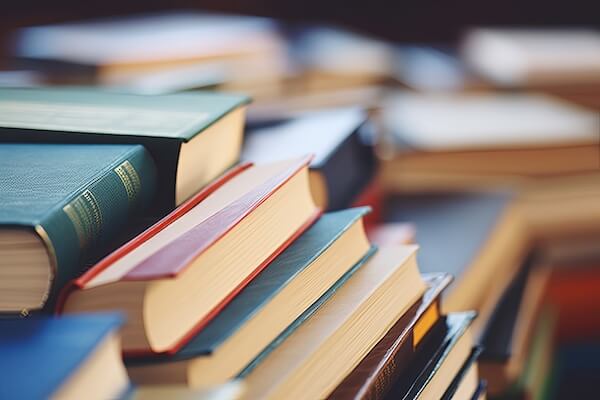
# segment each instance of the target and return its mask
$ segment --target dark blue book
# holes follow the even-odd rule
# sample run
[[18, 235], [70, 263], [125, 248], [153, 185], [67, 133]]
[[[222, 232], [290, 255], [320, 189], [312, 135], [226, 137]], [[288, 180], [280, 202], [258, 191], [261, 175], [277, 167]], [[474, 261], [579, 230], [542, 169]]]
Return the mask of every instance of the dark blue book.
[[376, 164], [372, 147], [366, 144], [368, 132], [372, 127], [369, 122], [367, 113], [359, 108], [347, 108], [304, 113], [294, 117], [280, 120], [266, 121], [249, 125], [242, 154], [243, 159], [255, 162], [263, 162], [283, 159], [310, 153], [315, 155], [310, 167], [310, 184], [316, 202], [324, 209], [337, 210], [352, 206], [374, 176]]
[[282, 332], [295, 321], [308, 318], [374, 251], [365, 234], [362, 218], [370, 209], [357, 208], [325, 214], [281, 254], [245, 288], [202, 330], [184, 347], [173, 355], [162, 355], [127, 360], [130, 375], [136, 383], [185, 383], [193, 387], [218, 384], [234, 377]]
[[387, 220], [401, 222], [411, 222], [416, 228], [415, 242], [421, 246], [417, 257], [422, 273], [444, 272], [454, 276], [454, 282], [448, 289], [444, 304], [449, 311], [476, 310], [479, 314], [474, 330], [479, 331], [484, 326], [500, 297], [513, 279], [523, 262], [526, 255], [527, 242], [519, 219], [512, 208], [513, 196], [511, 192], [459, 192], [451, 193], [406, 194], [392, 198], [387, 205], [388, 211]]
[[117, 328], [123, 323], [119, 315], [98, 314], [73, 316], [58, 318], [26, 318], [0, 319], [0, 399], [84, 398], [89, 399], [115, 399], [127, 392], [129, 385], [127, 374], [121, 359], [121, 350]]
[[83, 272], [83, 268], [95, 259], [106, 255], [114, 246], [115, 237], [121, 234], [144, 209], [148, 209], [156, 193], [157, 172], [154, 160], [142, 145], [18, 144], [0, 143], [0, 312], [16, 312], [41, 308], [47, 303], [51, 303], [60, 288]]

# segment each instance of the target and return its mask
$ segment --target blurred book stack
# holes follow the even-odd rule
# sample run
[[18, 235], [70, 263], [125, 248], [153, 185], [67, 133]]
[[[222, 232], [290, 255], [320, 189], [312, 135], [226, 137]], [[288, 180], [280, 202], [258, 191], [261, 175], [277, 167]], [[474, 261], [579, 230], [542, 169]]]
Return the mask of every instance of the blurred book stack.
[[[264, 18], [189, 11], [126, 16], [21, 28], [11, 35], [10, 70], [0, 72], [0, 325], [0, 346], [7, 351], [6, 366], [16, 365], [1, 381], [6, 396], [82, 398], [92, 391], [100, 398], [165, 398], [450, 399], [595, 397], [600, 328], [597, 321], [600, 220], [600, 34], [591, 30], [470, 29], [460, 43], [398, 43], [326, 24], [293, 23]], [[24, 388], [32, 365], [47, 365], [36, 385]], [[111, 372], [97, 378], [99, 367]]]

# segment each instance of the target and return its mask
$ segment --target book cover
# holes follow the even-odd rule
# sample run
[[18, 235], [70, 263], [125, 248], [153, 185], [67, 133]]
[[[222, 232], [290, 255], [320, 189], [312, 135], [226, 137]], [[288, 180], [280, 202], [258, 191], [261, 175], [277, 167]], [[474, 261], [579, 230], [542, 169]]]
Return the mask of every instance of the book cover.
[[[146, 96], [79, 88], [56, 88], [20, 89], [0, 88], [0, 140], [4, 142], [133, 144], [142, 144], [147, 148], [157, 164], [160, 191], [158, 199], [163, 210], [171, 210], [174, 204], [180, 204], [182, 199], [177, 199], [178, 169], [185, 168], [180, 163], [185, 145], [200, 137], [212, 126], [224, 120], [226, 116], [241, 108], [250, 100], [246, 97], [208, 92], [183, 93], [168, 95]], [[224, 167], [228, 167], [236, 161], [232, 160]], [[210, 171], [204, 171], [204, 175], [208, 175]], [[200, 175], [199, 180], [206, 179]], [[219, 132], [222, 137], [226, 134]]]
[[380, 341], [365, 357], [360, 363], [340, 384], [330, 395], [329, 399], [382, 399], [405, 369], [409, 367], [412, 359], [419, 350], [419, 345], [440, 316], [440, 300], [442, 292], [451, 282], [451, 277], [446, 274], [428, 274], [423, 276], [428, 287], [422, 299], [411, 307], [390, 329]]
[[[324, 214], [308, 229], [292, 243], [243, 289], [211, 322], [174, 355], [161, 355], [151, 358], [152, 362], [163, 360], [168, 361], [184, 360], [200, 355], [210, 354], [259, 310], [267, 305], [269, 301], [326, 250], [352, 225], [369, 212], [368, 208], [359, 208]], [[127, 362], [134, 364], [148, 360], [146, 357], [139, 360], [131, 360]]]
[[105, 315], [84, 315], [55, 318], [30, 318], [0, 319], [0, 371], [0, 398], [38, 399], [51, 397], [68, 377], [72, 375], [108, 334], [115, 331], [122, 324], [122, 319], [117, 315], [103, 314]]
[[359, 108], [346, 108], [307, 113], [288, 119], [261, 122], [255, 126], [249, 125], [242, 155], [242, 159], [254, 162], [263, 162], [292, 157], [308, 153], [314, 153], [315, 157], [311, 163], [311, 187], [317, 203], [329, 210], [337, 210], [351, 205], [374, 176], [376, 164], [372, 148], [365, 143], [364, 133], [371, 128], [366, 111]]
[[[149, 208], [156, 194], [156, 169], [152, 158], [142, 145], [81, 145], [57, 144], [47, 145], [2, 143], [0, 149], [0, 230], [22, 229], [36, 234], [46, 247], [53, 273], [52, 290], [47, 291], [51, 297], [70, 280], [79, 277], [86, 262], [106, 254], [108, 245], [132, 220], [141, 211]], [[11, 249], [1, 247], [5, 252]]]

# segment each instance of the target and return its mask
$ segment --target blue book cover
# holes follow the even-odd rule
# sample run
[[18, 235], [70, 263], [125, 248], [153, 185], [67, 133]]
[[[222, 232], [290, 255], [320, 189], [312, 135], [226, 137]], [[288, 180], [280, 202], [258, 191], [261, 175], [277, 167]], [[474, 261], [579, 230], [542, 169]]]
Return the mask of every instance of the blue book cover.
[[26, 318], [0, 319], [0, 390], [0, 399], [42, 399], [51, 397], [66, 379], [73, 374], [86, 359], [107, 336], [121, 325], [122, 319], [119, 315], [100, 314], [96, 315], [84, 315], [55, 318]]

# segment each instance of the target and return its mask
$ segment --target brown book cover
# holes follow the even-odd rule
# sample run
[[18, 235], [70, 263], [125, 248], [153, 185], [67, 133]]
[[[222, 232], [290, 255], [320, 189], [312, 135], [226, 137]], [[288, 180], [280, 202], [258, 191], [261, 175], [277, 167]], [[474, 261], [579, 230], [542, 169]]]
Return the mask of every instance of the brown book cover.
[[417, 350], [421, 340], [438, 319], [440, 314], [440, 297], [443, 290], [448, 286], [452, 279], [449, 274], [423, 274], [429, 288], [421, 300], [415, 304], [403, 315], [380, 341], [330, 395], [329, 399], [381, 399], [408, 365]]

